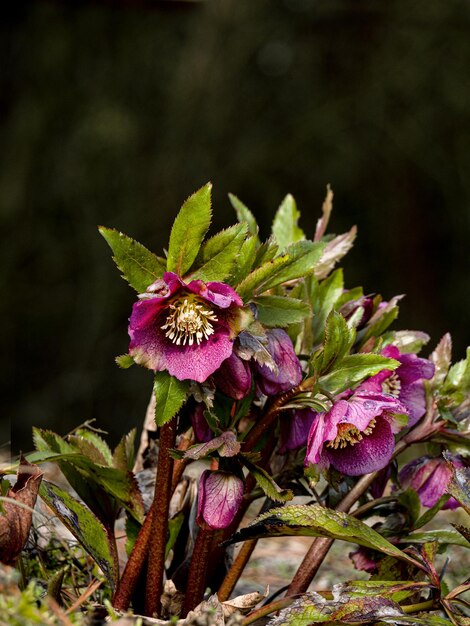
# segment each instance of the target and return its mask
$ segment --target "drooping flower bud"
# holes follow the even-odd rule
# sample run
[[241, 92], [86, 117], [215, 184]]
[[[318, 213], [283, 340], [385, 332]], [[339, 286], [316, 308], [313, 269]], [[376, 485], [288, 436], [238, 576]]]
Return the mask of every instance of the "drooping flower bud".
[[294, 350], [293, 344], [285, 331], [281, 329], [267, 330], [267, 349], [274, 361], [277, 367], [277, 371], [271, 370], [268, 366], [255, 363], [257, 374], [257, 384], [260, 391], [264, 394], [268, 396], [276, 395], [292, 388], [300, 383], [302, 379], [302, 371], [300, 362]]
[[213, 379], [217, 388], [221, 390], [226, 395], [235, 400], [239, 400], [243, 398], [247, 395], [251, 388], [252, 379], [250, 367], [247, 361], [240, 358], [234, 352], [232, 355], [223, 362], [218, 370], [214, 374]]
[[314, 411], [309, 408], [297, 409], [289, 413], [281, 423], [281, 440], [280, 453], [284, 453], [290, 450], [294, 450], [306, 446], [310, 429], [317, 415]]
[[204, 415], [205, 405], [202, 403], [198, 403], [190, 415], [190, 419], [193, 430], [195, 436], [196, 442], [203, 443], [211, 440], [214, 436], [212, 431]]
[[217, 471], [205, 470], [201, 476], [199, 483], [197, 516], [196, 521], [203, 528], [213, 530], [227, 528], [233, 520], [238, 510], [243, 498], [244, 490], [244, 485], [241, 479], [230, 473], [218, 470]]
[[359, 330], [364, 327], [372, 316], [374, 305], [373, 298], [370, 296], [363, 296], [345, 303], [339, 310], [339, 311], [347, 321], [361, 308], [363, 312], [362, 315], [358, 321], [356, 328]]
[[[426, 455], [409, 463], [399, 472], [399, 479], [403, 488], [411, 487], [416, 491], [423, 506], [429, 508], [433, 507], [446, 491], [452, 476], [452, 471], [445, 460], [440, 457], [431, 458]], [[454, 509], [459, 507], [459, 503], [451, 496], [443, 508], [448, 509]], [[462, 467], [462, 462], [457, 459], [453, 459], [453, 464], [457, 467]]]

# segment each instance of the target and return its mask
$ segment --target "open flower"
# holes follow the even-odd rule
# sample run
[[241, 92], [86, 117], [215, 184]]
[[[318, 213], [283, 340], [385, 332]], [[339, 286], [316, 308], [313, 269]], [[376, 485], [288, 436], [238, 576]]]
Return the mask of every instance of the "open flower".
[[150, 369], [157, 371], [167, 370], [170, 374], [181, 380], [188, 379], [203, 382], [232, 354], [234, 338], [237, 332], [237, 320], [242, 301], [236, 292], [228, 285], [218, 282], [205, 283], [197, 279], [186, 284], [175, 273], [167, 272], [164, 276], [153, 283], [134, 305], [129, 322], [130, 354], [136, 362]]
[[313, 423], [309, 434], [305, 464], [318, 464], [321, 469], [332, 466], [344, 474], [352, 476], [362, 475], [384, 468], [391, 460], [395, 446], [394, 433], [401, 428], [396, 418], [397, 414], [407, 414], [407, 408], [393, 396], [380, 393], [370, 392], [362, 385], [347, 399], [341, 399], [326, 413], [319, 413]]
[[382, 350], [381, 355], [398, 360], [401, 364], [395, 371], [383, 370], [363, 383], [363, 388], [376, 392], [388, 393], [401, 401], [405, 406], [409, 415], [408, 426], [413, 426], [424, 414], [426, 410], [425, 390], [423, 380], [432, 378], [435, 370], [434, 364], [429, 360], [418, 357], [414, 354], [401, 354], [397, 347], [390, 345]]
[[292, 342], [286, 332], [281, 329], [273, 329], [267, 331], [267, 349], [271, 356], [277, 367], [277, 371], [273, 371], [266, 365], [255, 364], [257, 375], [257, 386], [262, 393], [268, 396], [276, 395], [290, 389], [299, 384], [302, 379], [302, 368], [293, 346]]
[[233, 474], [223, 471], [217, 470], [218, 471], [205, 470], [202, 474], [199, 483], [197, 515], [196, 520], [199, 526], [208, 529], [220, 529], [227, 528], [233, 520], [238, 510], [243, 499], [244, 489], [244, 485], [242, 480]]
[[[416, 491], [423, 506], [429, 508], [433, 507], [441, 497], [445, 494], [452, 477], [452, 471], [447, 462], [441, 457], [431, 457], [425, 456], [414, 460], [406, 465], [399, 473], [399, 480], [403, 488], [411, 487]], [[451, 496], [446, 503], [443, 508], [448, 509], [455, 509], [461, 505]], [[461, 461], [457, 459], [453, 459], [453, 464], [457, 467], [462, 467], [463, 465]]]

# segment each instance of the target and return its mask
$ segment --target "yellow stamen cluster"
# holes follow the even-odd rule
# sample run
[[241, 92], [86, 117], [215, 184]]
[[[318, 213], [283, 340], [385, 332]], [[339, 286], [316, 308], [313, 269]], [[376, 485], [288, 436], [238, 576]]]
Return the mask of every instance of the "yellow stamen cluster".
[[349, 423], [340, 423], [338, 426], [338, 433], [335, 439], [327, 443], [326, 446], [335, 449], [348, 447], [346, 445], [354, 445], [360, 442], [363, 438], [363, 436], [371, 434], [377, 421], [373, 418], [369, 423], [365, 430], [361, 431], [353, 425]]
[[401, 389], [401, 383], [400, 379], [396, 373], [394, 373], [382, 382], [382, 388], [383, 392], [393, 396], [394, 397], [398, 397]]
[[195, 341], [199, 345], [203, 339], [207, 339], [215, 332], [211, 321], [217, 321], [217, 318], [211, 310], [204, 307], [199, 301], [188, 298], [177, 301], [169, 306], [171, 312], [167, 317], [165, 323], [161, 328], [166, 331], [165, 336], [177, 345], [193, 345]]

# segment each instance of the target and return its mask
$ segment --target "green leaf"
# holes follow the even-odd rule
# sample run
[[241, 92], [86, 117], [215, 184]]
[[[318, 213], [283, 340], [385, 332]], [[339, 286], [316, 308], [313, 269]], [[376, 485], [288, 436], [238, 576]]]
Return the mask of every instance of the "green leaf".
[[321, 257], [325, 244], [321, 242], [303, 241], [299, 241], [287, 247], [284, 252], [288, 255], [288, 262], [277, 268], [276, 273], [269, 278], [264, 286], [264, 290], [270, 289], [283, 283], [305, 276], [314, 271], [316, 265]]
[[235, 209], [237, 216], [238, 222], [246, 222], [248, 226], [248, 230], [250, 234], [256, 236], [258, 233], [258, 226], [255, 218], [251, 211], [247, 208], [245, 204], [238, 199], [238, 197], [230, 193], [228, 195], [233, 208]]
[[247, 233], [247, 225], [243, 223], [231, 227], [218, 233], [210, 239], [203, 245], [195, 263], [197, 268], [191, 275], [191, 279], [197, 279], [205, 281], [221, 281], [227, 278], [231, 274], [236, 262]]
[[431, 384], [435, 387], [439, 386], [444, 382], [451, 364], [452, 348], [452, 341], [450, 333], [446, 333], [441, 339], [429, 358], [429, 360], [433, 362], [435, 366], [435, 373]]
[[464, 393], [470, 390], [470, 347], [467, 348], [466, 358], [454, 364], [449, 370], [447, 376], [441, 389], [441, 394], [448, 394], [457, 391], [461, 393]]
[[287, 255], [277, 257], [274, 259], [265, 263], [251, 272], [237, 285], [236, 290], [244, 302], [247, 302], [253, 295], [255, 291], [260, 292], [265, 290], [264, 286], [271, 277], [281, 268], [289, 263], [289, 256]]
[[300, 322], [311, 313], [309, 305], [296, 298], [278, 296], [259, 296], [253, 300], [256, 305], [258, 313], [258, 320], [266, 326], [284, 328], [290, 324]]
[[381, 308], [377, 309], [376, 311], [369, 321], [366, 327], [362, 332], [357, 335], [362, 337], [361, 338], [363, 345], [369, 338], [380, 336], [392, 323], [398, 316], [399, 310], [397, 303], [404, 297], [400, 295], [393, 298]]
[[[89, 442], [97, 449], [98, 449], [105, 460], [105, 464], [110, 465], [112, 464], [112, 454], [110, 449], [108, 445], [104, 439], [100, 437], [97, 433], [90, 430], [86, 428], [78, 428], [74, 433], [75, 437], [79, 437]], [[70, 436], [67, 440], [71, 441]]]
[[86, 506], [72, 497], [65, 491], [47, 481], [43, 480], [39, 490], [40, 496], [92, 557], [103, 572], [111, 586], [115, 587], [118, 577], [118, 562], [113, 543], [102, 524]]
[[399, 494], [398, 499], [399, 504], [402, 506], [409, 519], [409, 527], [414, 529], [415, 524], [419, 517], [421, 509], [421, 504], [420, 499], [416, 491], [411, 488], [406, 489], [406, 490]]
[[255, 260], [258, 246], [257, 238], [254, 236], [249, 236], [243, 243], [240, 249], [239, 256], [236, 264], [231, 276], [231, 284], [236, 285], [240, 283], [251, 271]]
[[340, 361], [335, 364], [335, 369], [330, 373], [320, 378], [319, 383], [320, 387], [331, 393], [336, 394], [359, 383], [367, 377], [375, 375], [384, 369], [395, 370], [400, 364], [398, 361], [371, 353], [359, 353], [346, 356]]
[[156, 373], [154, 381], [154, 391], [156, 399], [156, 425], [161, 426], [165, 424], [175, 416], [184, 403], [187, 397], [189, 389], [189, 381], [185, 380], [181, 381], [164, 371]]
[[336, 361], [341, 361], [349, 351], [354, 341], [355, 335], [355, 331], [349, 328], [345, 319], [341, 314], [333, 310], [331, 311], [326, 320], [324, 335], [323, 345], [320, 351], [314, 353], [311, 359], [316, 375], [319, 376], [331, 370]]
[[209, 455], [214, 452], [217, 451], [221, 457], [231, 457], [235, 456], [239, 453], [241, 445], [237, 440], [235, 433], [231, 431], [225, 431], [219, 436], [214, 438], [207, 442], [194, 445], [189, 448], [184, 454], [184, 458], [194, 460], [198, 460]]
[[259, 267], [275, 258], [279, 251], [279, 247], [274, 237], [270, 236], [268, 239], [257, 248], [256, 257], [254, 263], [254, 268]]
[[430, 338], [428, 334], [421, 331], [402, 330], [393, 332], [393, 344], [398, 347], [401, 353], [418, 353], [422, 348], [425, 345], [429, 342]]
[[122, 273], [124, 279], [139, 293], [143, 293], [150, 284], [161, 278], [166, 270], [164, 261], [151, 252], [144, 246], [126, 235], [114, 229], [99, 227], [99, 231], [113, 251], [113, 258], [116, 264]]
[[257, 466], [249, 461], [245, 456], [243, 459], [244, 464], [254, 477], [258, 486], [260, 487], [267, 497], [274, 501], [281, 502], [286, 502], [292, 500], [294, 496], [293, 492], [289, 489], [282, 489], [274, 480], [272, 476], [270, 476], [268, 472], [262, 468]]
[[448, 493], [440, 497], [433, 507], [430, 508], [421, 515], [415, 522], [412, 529], [416, 530], [420, 528], [430, 522], [446, 503], [449, 499]]
[[135, 457], [135, 444], [136, 430], [134, 427], [127, 435], [123, 436], [119, 443], [114, 450], [111, 463], [114, 467], [126, 472], [131, 471], [134, 465]]
[[466, 548], [470, 548], [470, 544], [460, 533], [455, 530], [440, 530], [432, 530], [424, 532], [413, 532], [400, 539], [401, 543], [424, 544], [428, 542], [437, 542], [441, 545], [458, 545]]
[[122, 369], [127, 369], [134, 365], [135, 363], [134, 359], [128, 354], [123, 354], [125, 355], [120, 355], [115, 357], [115, 361], [118, 366]]
[[325, 280], [320, 283], [312, 276], [309, 280], [309, 299], [312, 307], [313, 317], [312, 323], [313, 341], [315, 344], [323, 341], [326, 321], [337, 301], [343, 292], [344, 288], [343, 269], [338, 269]]
[[235, 533], [229, 543], [234, 543], [242, 540], [272, 536], [311, 536], [328, 537], [332, 539], [339, 539], [361, 545], [416, 565], [418, 564], [414, 559], [394, 546], [378, 533], [364, 523], [348, 514], [329, 509], [317, 504], [311, 505], [288, 505], [281, 508], [271, 510], [255, 519], [253, 523]]
[[351, 598], [373, 596], [378, 595], [392, 599], [396, 602], [400, 602], [410, 596], [418, 592], [422, 592], [431, 586], [428, 582], [406, 581], [393, 581], [385, 580], [381, 581], [373, 580], [356, 580], [334, 585], [332, 591], [334, 597], [349, 597]]
[[190, 196], [183, 204], [175, 220], [171, 231], [168, 251], [167, 270], [182, 276], [190, 269], [199, 251], [200, 247], [211, 221], [211, 182], [207, 184]]
[[279, 207], [274, 219], [272, 227], [272, 232], [275, 237], [281, 251], [291, 244], [305, 239], [304, 232], [298, 226], [298, 221], [300, 214], [297, 208], [296, 203], [292, 195], [288, 194], [284, 199]]

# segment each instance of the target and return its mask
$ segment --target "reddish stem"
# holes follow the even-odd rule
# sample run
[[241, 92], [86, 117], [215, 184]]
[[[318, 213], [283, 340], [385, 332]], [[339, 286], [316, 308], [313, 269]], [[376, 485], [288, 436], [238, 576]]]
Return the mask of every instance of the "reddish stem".
[[155, 494], [152, 506], [155, 511], [152, 515], [150, 534], [153, 540], [149, 543], [149, 553], [145, 605], [145, 615], [151, 617], [155, 614], [159, 614], [161, 609], [161, 597], [163, 590], [163, 583], [165, 559], [165, 552], [168, 528], [168, 517], [171, 494], [173, 467], [173, 460], [170, 454], [170, 450], [175, 447], [177, 421], [175, 417], [160, 428], [159, 454], [155, 487]]
[[214, 535], [216, 531], [200, 528], [196, 540], [191, 560], [191, 564], [188, 577], [183, 614], [185, 615], [199, 604], [203, 599], [205, 588], [209, 553], [210, 553]]

